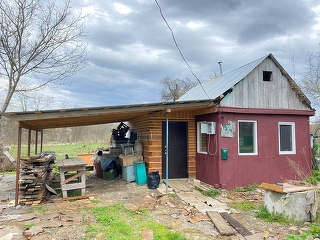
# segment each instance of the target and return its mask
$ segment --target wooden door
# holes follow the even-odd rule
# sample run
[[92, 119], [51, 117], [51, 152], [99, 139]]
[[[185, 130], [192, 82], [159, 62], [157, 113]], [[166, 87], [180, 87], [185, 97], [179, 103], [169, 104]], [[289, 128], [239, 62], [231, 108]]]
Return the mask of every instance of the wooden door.
[[[188, 141], [187, 130], [188, 126], [187, 122], [169, 122], [168, 125], [168, 178], [172, 179], [177, 178], [188, 178], [187, 149], [187, 145]], [[165, 179], [166, 177], [166, 130], [167, 124], [165, 120], [162, 123], [162, 178]]]

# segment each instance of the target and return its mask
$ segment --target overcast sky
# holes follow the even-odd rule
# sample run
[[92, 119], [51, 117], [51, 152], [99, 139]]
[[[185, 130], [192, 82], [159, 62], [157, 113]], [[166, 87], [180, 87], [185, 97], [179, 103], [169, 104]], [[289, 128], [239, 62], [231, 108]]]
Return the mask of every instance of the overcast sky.
[[[83, 40], [88, 43], [88, 47], [90, 60], [86, 68], [69, 79], [71, 84], [52, 90], [55, 102], [50, 108], [77, 107], [93, 107], [111, 105], [137, 104], [152, 102], [161, 102], [159, 81], [165, 77], [174, 78], [183, 78], [188, 77], [195, 80], [175, 45], [170, 31], [160, 14], [159, 9], [153, 0], [125, 0], [113, 1], [91, 0], [74, 0], [72, 4], [74, 10], [81, 8], [84, 13], [89, 14], [86, 21], [88, 36]], [[163, 14], [171, 28], [182, 53], [196, 75], [202, 80], [208, 80], [210, 75], [220, 72], [218, 62], [221, 61], [224, 74], [268, 54], [271, 52], [293, 78], [294, 73], [290, 58], [294, 55], [296, 59], [295, 70], [295, 75], [297, 82], [305, 69], [305, 59], [307, 51], [319, 51], [320, 35], [320, 4], [318, 0], [158, 0]]]

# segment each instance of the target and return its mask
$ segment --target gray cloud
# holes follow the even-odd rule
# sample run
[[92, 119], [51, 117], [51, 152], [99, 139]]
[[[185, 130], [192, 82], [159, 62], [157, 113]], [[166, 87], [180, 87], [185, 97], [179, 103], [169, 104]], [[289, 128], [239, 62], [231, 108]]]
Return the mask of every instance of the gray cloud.
[[[280, 63], [289, 71], [292, 67], [289, 62], [291, 54], [298, 56], [297, 69], [303, 68], [305, 54], [306, 50], [317, 50], [318, 46], [320, 26], [319, 20], [320, 14], [320, 6], [317, 14], [313, 8], [319, 5], [318, 1], [312, 0], [267, 0], [198, 0], [158, 0], [164, 15], [172, 30], [182, 53], [198, 77], [205, 81], [212, 72], [219, 72], [218, 61], [222, 61], [224, 72], [230, 71], [269, 53], [273, 53]], [[118, 105], [133, 103], [152, 102], [160, 102], [159, 80], [164, 78], [193, 77], [188, 66], [183, 61], [174, 43], [170, 32], [166, 24], [161, 17], [159, 10], [153, 0], [121, 0], [117, 1], [79, 0], [72, 3], [75, 10], [82, 8], [84, 12], [91, 12], [86, 21], [88, 35], [85, 39], [89, 45], [90, 62], [86, 68], [71, 78], [73, 85], [65, 86], [60, 89], [71, 93], [69, 100], [75, 105], [87, 106]]]

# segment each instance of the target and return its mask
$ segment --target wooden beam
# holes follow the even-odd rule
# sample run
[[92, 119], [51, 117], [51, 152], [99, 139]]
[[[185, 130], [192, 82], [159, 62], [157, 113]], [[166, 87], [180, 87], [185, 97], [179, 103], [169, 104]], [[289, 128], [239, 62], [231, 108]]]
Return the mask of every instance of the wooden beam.
[[52, 200], [55, 202], [66, 201], [75, 200], [84, 199], [92, 197], [97, 196], [97, 194], [92, 194], [84, 196], [79, 196], [64, 198]]
[[213, 106], [211, 107], [207, 107], [202, 109], [198, 109], [194, 111], [192, 111], [192, 115], [196, 116], [197, 115], [201, 115], [206, 114], [213, 113], [217, 112], [217, 106]]
[[239, 222], [236, 220], [226, 212], [221, 212], [220, 215], [235, 229], [243, 236], [245, 237], [251, 235], [253, 234], [247, 229]]
[[260, 188], [267, 189], [265, 190], [270, 190], [276, 192], [283, 193], [283, 186], [281, 186], [273, 184], [266, 183], [262, 183], [259, 187]]
[[78, 173], [67, 179], [62, 182], [61, 181], [61, 185], [63, 185], [81, 176], [86, 173], [86, 171], [82, 171]]
[[34, 131], [42, 132], [44, 130], [41, 128], [37, 127], [33, 125], [27, 124], [28, 123], [18, 121], [17, 123], [17, 127], [21, 127], [25, 129], [30, 129]]
[[21, 153], [21, 149], [22, 129], [20, 126], [18, 129], [18, 138], [17, 155], [16, 172], [16, 176], [15, 193], [15, 206], [19, 205], [18, 204], [19, 194], [19, 189], [20, 171], [20, 165]]

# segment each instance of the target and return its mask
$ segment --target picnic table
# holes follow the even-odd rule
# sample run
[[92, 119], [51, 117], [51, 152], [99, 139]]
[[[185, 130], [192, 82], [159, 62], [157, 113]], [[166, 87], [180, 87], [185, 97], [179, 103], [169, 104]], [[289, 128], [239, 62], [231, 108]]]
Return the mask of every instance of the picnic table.
[[[61, 187], [63, 198], [67, 198], [67, 191], [77, 189], [81, 189], [81, 195], [84, 196], [85, 194], [85, 186], [86, 188], [85, 179], [86, 167], [87, 163], [80, 158], [76, 157], [76, 158], [65, 159], [58, 161], [57, 162], [58, 167], [60, 174], [61, 183]], [[75, 174], [71, 175], [70, 172], [75, 172]], [[78, 182], [73, 183], [76, 179]]]

